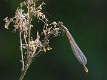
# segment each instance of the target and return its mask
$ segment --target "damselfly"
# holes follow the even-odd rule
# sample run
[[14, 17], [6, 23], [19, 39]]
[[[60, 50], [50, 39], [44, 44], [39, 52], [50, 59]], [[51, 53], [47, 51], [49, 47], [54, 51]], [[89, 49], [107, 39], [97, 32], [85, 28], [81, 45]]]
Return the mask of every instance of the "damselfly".
[[66, 33], [66, 37], [67, 37], [69, 41], [74, 54], [78, 60], [83, 66], [85, 71], [88, 72], [88, 70], [86, 66], [85, 66], [87, 63], [87, 58], [85, 56], [76, 43], [73, 37], [69, 31], [64, 25], [63, 27]]

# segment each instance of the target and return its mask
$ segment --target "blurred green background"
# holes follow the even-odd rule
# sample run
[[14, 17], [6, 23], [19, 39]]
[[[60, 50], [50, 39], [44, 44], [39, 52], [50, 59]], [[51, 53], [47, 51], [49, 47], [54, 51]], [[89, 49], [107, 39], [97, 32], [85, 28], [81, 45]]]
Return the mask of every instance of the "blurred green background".
[[[82, 66], [77, 60], [73, 54], [70, 45], [65, 36], [55, 38], [51, 39], [50, 44], [50, 45], [53, 49], [47, 53], [46, 53], [35, 59], [35, 60], [30, 67], [24, 79], [25, 80], [107, 80], [107, 29], [107, 0], [43, 0], [46, 4], [46, 5], [44, 9], [44, 13], [50, 17], [48, 18], [52, 21], [62, 21], [72, 34], [75, 40], [88, 59], [88, 63], [87, 66], [89, 70], [89, 73], [85, 73]], [[18, 79], [20, 75], [21, 65], [20, 61], [21, 57], [20, 58], [19, 44], [19, 40], [18, 33], [12, 33], [12, 28], [8, 30], [5, 30], [3, 25], [4, 25], [3, 19], [8, 16], [9, 17], [15, 16], [14, 15], [14, 13], [17, 8], [22, 0], [0, 0], [0, 80], [18, 80]]]

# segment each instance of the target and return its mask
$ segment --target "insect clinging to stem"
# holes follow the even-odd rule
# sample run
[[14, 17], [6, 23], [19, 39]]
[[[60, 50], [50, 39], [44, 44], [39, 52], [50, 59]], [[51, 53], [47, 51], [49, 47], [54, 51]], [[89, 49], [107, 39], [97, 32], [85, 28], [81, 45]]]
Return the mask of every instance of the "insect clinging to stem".
[[89, 73], [88, 72], [88, 70], [86, 66], [87, 62], [87, 59], [79, 47], [75, 41], [73, 37], [69, 31], [63, 24], [62, 22], [59, 22], [60, 26], [62, 27], [65, 32], [66, 37], [67, 37], [72, 49], [75, 56], [78, 60], [80, 63], [81, 64], [83, 65], [85, 72]]

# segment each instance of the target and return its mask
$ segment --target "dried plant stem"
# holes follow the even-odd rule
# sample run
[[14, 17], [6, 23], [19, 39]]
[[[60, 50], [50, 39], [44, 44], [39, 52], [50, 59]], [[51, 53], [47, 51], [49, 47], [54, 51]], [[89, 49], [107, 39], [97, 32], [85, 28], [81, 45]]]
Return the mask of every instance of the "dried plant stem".
[[26, 73], [32, 61], [31, 57], [30, 56], [30, 50], [29, 52], [30, 48], [30, 39], [31, 27], [31, 22], [30, 9], [30, 5], [28, 5], [28, 18], [29, 22], [28, 20], [29, 23], [28, 28], [29, 26], [28, 31], [28, 45], [27, 54], [26, 63], [23, 71], [22, 72], [20, 77], [19, 80], [23, 80], [24, 76]]
[[29, 52], [30, 48], [30, 30], [31, 30], [29, 25], [28, 36], [28, 47], [27, 52], [27, 56], [26, 65], [29, 61], [30, 51]]
[[19, 80], [23, 80], [24, 77], [28, 69], [32, 62], [32, 60], [42, 51], [39, 51], [36, 53], [35, 54], [32, 58], [29, 58], [29, 62], [27, 63], [26, 64], [24, 70], [23, 70], [19, 79]]
[[29, 58], [29, 62], [26, 63], [24, 70], [23, 70], [19, 79], [19, 80], [23, 80], [24, 77], [27, 71], [31, 64], [33, 59], [36, 57], [37, 57], [37, 54], [38, 56], [41, 51], [39, 51], [35, 53], [32, 58], [30, 56]]
[[30, 51], [30, 38], [31, 26], [31, 22], [30, 18], [31, 20], [30, 15], [30, 5], [28, 5], [28, 16], [29, 24], [28, 28], [29, 26], [28, 31], [28, 46], [27, 53], [27, 57], [26, 64], [28, 64], [29, 60], [30, 53], [29, 49]]
[[29, 64], [28, 62], [25, 66], [24, 70], [23, 70], [19, 79], [19, 80], [23, 80], [24, 77], [31, 63], [31, 60]]
[[24, 69], [24, 59], [22, 46], [22, 41], [21, 32], [19, 33], [20, 39], [20, 46], [21, 54], [21, 58], [22, 68], [22, 72]]

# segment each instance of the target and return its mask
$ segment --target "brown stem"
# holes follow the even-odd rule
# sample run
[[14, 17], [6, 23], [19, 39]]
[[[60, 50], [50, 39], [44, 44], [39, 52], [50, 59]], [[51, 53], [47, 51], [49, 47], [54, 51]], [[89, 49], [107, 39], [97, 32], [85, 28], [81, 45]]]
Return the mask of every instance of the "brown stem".
[[24, 77], [31, 63], [27, 63], [25, 66], [24, 70], [23, 70], [19, 79], [19, 80], [23, 80]]
[[23, 80], [24, 77], [28, 69], [31, 64], [33, 59], [36, 57], [37, 57], [37, 55], [42, 51], [39, 51], [36, 53], [35, 54], [33, 57], [29, 58], [29, 62], [27, 63], [26, 64], [24, 70], [23, 70], [19, 79], [19, 80]]
[[24, 76], [26, 73], [31, 63], [30, 54], [30, 50], [29, 52], [30, 48], [30, 38], [31, 26], [31, 22], [30, 18], [31, 20], [30, 15], [30, 5], [28, 3], [28, 16], [29, 24], [28, 28], [29, 26], [28, 33], [28, 43], [27, 54], [26, 63], [24, 67], [24, 70], [23, 70], [19, 79], [19, 80], [23, 80]]
[[21, 54], [21, 58], [22, 68], [22, 72], [24, 69], [24, 59], [22, 46], [22, 42], [21, 31], [19, 37], [20, 35], [20, 46]]
[[29, 61], [29, 60], [30, 52], [29, 54], [30, 46], [30, 34], [31, 28], [30, 24], [31, 26], [30, 15], [30, 5], [28, 3], [28, 16], [29, 24], [28, 28], [29, 26], [28, 33], [28, 43], [27, 56], [27, 61]]

